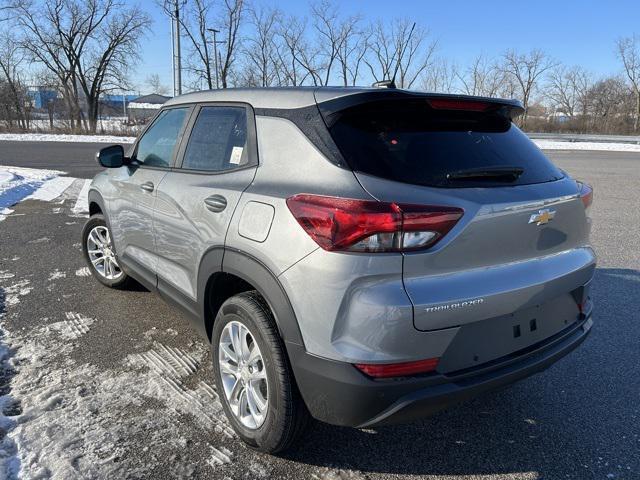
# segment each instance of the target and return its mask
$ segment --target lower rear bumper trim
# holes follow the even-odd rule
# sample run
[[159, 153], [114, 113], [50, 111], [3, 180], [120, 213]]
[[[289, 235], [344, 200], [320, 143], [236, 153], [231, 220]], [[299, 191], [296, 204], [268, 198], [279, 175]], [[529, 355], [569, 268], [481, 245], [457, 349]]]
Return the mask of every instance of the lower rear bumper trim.
[[317, 419], [331, 424], [361, 428], [408, 422], [428, 416], [440, 410], [487, 392], [510, 384], [544, 370], [579, 346], [590, 333], [593, 322], [590, 316], [559, 337], [516, 359], [511, 359], [487, 369], [461, 375], [429, 375], [422, 377], [381, 381], [369, 379], [355, 369], [352, 365], [319, 358], [306, 353], [302, 347], [291, 344], [287, 345], [295, 377], [303, 397], [312, 415]]

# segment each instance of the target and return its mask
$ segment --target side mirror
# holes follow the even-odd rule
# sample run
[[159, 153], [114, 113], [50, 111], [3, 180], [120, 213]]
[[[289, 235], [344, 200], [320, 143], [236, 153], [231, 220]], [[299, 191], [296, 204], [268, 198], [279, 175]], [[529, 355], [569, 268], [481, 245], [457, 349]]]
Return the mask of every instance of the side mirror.
[[124, 148], [120, 145], [113, 145], [101, 149], [96, 155], [98, 161], [100, 165], [106, 168], [117, 168], [123, 166], [125, 163]]

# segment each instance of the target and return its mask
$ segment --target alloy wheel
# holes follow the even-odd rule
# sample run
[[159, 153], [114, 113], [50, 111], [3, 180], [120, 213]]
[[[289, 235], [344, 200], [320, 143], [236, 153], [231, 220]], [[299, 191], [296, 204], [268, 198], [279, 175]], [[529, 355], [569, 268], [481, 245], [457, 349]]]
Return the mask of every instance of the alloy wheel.
[[219, 352], [218, 356], [219, 368], [225, 395], [233, 415], [248, 429], [257, 429], [264, 423], [268, 409], [268, 384], [266, 370], [263, 357], [253, 335], [245, 325], [237, 321], [231, 321], [224, 328], [219, 339]]
[[109, 231], [107, 227], [102, 225], [98, 225], [92, 229], [87, 237], [86, 244], [88, 255], [94, 269], [103, 277], [109, 280], [118, 280], [123, 274], [117, 262]]

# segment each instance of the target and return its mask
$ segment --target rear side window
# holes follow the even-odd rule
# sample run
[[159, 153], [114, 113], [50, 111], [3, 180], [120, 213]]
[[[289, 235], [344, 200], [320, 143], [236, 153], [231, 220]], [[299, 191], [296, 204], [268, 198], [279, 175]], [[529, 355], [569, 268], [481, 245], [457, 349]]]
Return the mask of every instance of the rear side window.
[[166, 167], [170, 166], [172, 162], [173, 152], [186, 117], [189, 107], [183, 108], [175, 108], [162, 111], [151, 126], [147, 130], [141, 138], [138, 143], [135, 155], [137, 162], [150, 166], [161, 167]]
[[[440, 187], [482, 187], [529, 184], [547, 182], [560, 179], [563, 175], [525, 135], [505, 116], [498, 112], [489, 113], [468, 111], [432, 109], [426, 100], [413, 100], [374, 101], [344, 110], [330, 129], [330, 133], [348, 163], [353, 170], [396, 181], [412, 184]], [[520, 172], [517, 178], [502, 179], [488, 178], [468, 178], [452, 180], [456, 173], [486, 169], [499, 169], [505, 167], [516, 167]]]
[[234, 169], [246, 165], [248, 161], [247, 136], [247, 116], [245, 107], [207, 106], [201, 108], [192, 130], [185, 152], [182, 169], [200, 170], [216, 172]]

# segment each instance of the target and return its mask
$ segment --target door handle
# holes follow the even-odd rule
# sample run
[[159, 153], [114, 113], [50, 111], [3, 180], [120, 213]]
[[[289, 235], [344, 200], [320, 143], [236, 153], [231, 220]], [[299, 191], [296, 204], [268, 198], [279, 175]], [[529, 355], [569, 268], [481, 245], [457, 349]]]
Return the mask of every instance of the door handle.
[[227, 205], [227, 201], [225, 197], [221, 195], [213, 195], [206, 198], [204, 201], [207, 209], [213, 212], [221, 212], [225, 209]]
[[154, 185], [152, 182], [148, 181], [149, 182], [142, 183], [140, 186], [141, 189], [147, 192], [153, 192], [154, 190]]

